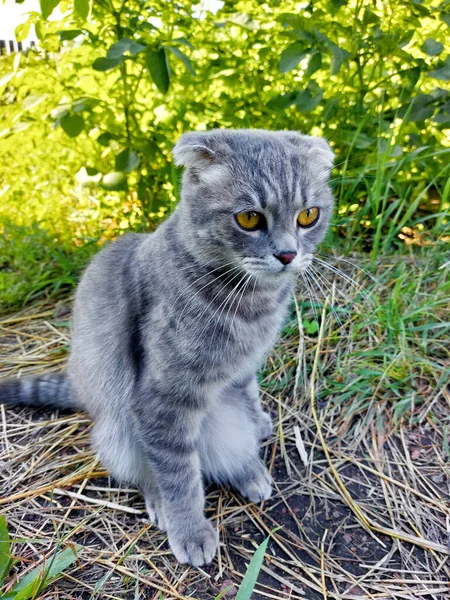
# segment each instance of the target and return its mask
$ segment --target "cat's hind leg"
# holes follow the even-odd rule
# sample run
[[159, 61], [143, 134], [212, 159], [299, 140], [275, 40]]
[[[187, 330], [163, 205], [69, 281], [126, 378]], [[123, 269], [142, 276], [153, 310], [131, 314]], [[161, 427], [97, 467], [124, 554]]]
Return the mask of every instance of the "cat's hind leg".
[[144, 497], [146, 508], [150, 521], [163, 531], [167, 530], [168, 523], [162, 499], [149, 465], [138, 442], [136, 433], [129, 421], [117, 415], [116, 418], [109, 417], [95, 420], [93, 428], [92, 439], [94, 448], [103, 464], [117, 481], [138, 486]]
[[222, 393], [220, 399], [204, 420], [199, 441], [199, 451], [202, 471], [207, 479], [215, 481], [220, 484], [227, 483], [233, 486], [245, 497], [254, 503], [270, 498], [272, 487], [272, 479], [267, 469], [259, 456], [259, 445], [261, 437], [262, 408], [249, 410], [246, 396], [247, 392], [246, 386], [233, 384]]

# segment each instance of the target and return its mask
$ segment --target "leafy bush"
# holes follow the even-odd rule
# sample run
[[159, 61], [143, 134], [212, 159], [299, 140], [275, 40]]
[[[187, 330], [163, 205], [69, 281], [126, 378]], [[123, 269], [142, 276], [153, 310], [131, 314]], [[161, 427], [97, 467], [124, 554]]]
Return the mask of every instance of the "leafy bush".
[[227, 0], [216, 14], [188, 0], [168, 4], [165, 0], [104, 0], [65, 2], [62, 21], [47, 20], [59, 0], [41, 0], [42, 15], [34, 12], [18, 32], [20, 38], [34, 24], [40, 45], [16, 56], [1, 58], [1, 100], [3, 185], [0, 215], [25, 226], [34, 221], [73, 244], [87, 237], [111, 238], [120, 230], [150, 228], [172, 210], [178, 196], [179, 176], [169, 155], [172, 145], [184, 130], [218, 127], [288, 128], [326, 136], [337, 152], [333, 183], [338, 201], [334, 231], [348, 247], [370, 250], [374, 259], [380, 251], [391, 251], [406, 241], [421, 245], [448, 238], [450, 93], [450, 58], [447, 45], [450, 25], [450, 3], [413, 0], [370, 5], [359, 0], [321, 0], [301, 6], [292, 0], [262, 4], [257, 0]]

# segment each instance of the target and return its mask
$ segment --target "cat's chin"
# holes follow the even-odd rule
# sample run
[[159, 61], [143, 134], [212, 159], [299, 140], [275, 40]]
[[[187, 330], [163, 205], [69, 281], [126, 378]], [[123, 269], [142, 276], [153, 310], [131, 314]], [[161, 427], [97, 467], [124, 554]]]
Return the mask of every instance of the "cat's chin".
[[277, 282], [291, 278], [291, 279], [295, 277], [298, 271], [297, 269], [283, 269], [275, 271], [263, 269], [259, 270], [247, 270], [250, 274], [256, 276], [259, 282], [273, 283]]

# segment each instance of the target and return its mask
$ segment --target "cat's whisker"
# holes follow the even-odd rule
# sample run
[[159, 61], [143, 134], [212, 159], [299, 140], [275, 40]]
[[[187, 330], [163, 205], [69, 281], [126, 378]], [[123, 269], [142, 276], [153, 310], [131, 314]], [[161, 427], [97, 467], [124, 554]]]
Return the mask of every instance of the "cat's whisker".
[[[310, 269], [312, 269], [312, 272], [317, 279], [322, 282], [330, 296], [333, 301], [330, 305], [331, 309], [336, 309], [337, 305], [342, 311], [347, 311], [347, 306], [345, 306], [340, 302], [336, 296], [336, 292], [342, 296], [346, 303], [354, 301], [345, 294], [336, 286], [335, 282], [331, 282], [319, 271], [315, 269], [313, 265], [310, 265]], [[339, 321], [341, 326], [343, 322]], [[337, 311], [334, 312], [337, 314]]]
[[311, 306], [314, 316], [315, 320], [318, 321], [318, 316], [316, 308], [311, 292], [310, 285], [308, 282], [307, 278], [305, 277], [306, 273], [302, 271], [300, 273], [302, 277], [304, 283], [310, 300]]
[[328, 255], [321, 253], [316, 252], [316, 256], [320, 256], [323, 258], [330, 258], [330, 256], [334, 259], [344, 262], [350, 265], [358, 270], [373, 281], [375, 283], [377, 283], [377, 280], [366, 270], [351, 261], [346, 258], [338, 256], [330, 255]]
[[236, 318], [239, 307], [240, 304], [245, 294], [245, 292], [253, 276], [250, 272], [247, 278], [242, 287], [242, 291], [239, 298], [234, 314], [232, 318], [229, 330], [229, 333], [226, 342], [224, 352], [226, 353], [227, 347], [228, 349], [228, 344], [232, 333], [234, 322]]
[[[234, 296], [229, 305], [227, 312], [225, 316], [225, 320], [226, 322], [228, 318], [231, 310], [235, 301], [237, 301], [240, 296], [241, 289], [243, 288], [244, 288], [246, 281], [249, 275], [247, 271], [243, 278], [239, 281], [235, 296]], [[229, 336], [231, 332], [231, 325], [230, 327], [230, 331]], [[242, 284], [242, 288], [241, 288], [241, 284]]]
[[354, 288], [356, 292], [360, 293], [368, 303], [369, 305], [373, 307], [374, 303], [370, 296], [367, 292], [362, 285], [357, 282], [351, 277], [336, 267], [327, 263], [327, 262], [320, 259], [316, 256], [314, 256], [314, 260], [324, 267], [330, 271], [334, 273], [346, 281]]
[[[355, 298], [351, 296], [347, 293], [342, 290], [336, 285], [335, 281], [331, 281], [326, 277], [324, 273], [320, 272], [312, 263], [309, 268], [313, 270], [321, 279], [328, 288], [333, 290], [333, 295], [336, 293], [342, 297], [346, 303], [351, 303], [352, 305], [355, 301]], [[339, 307], [344, 308], [341, 303]]]
[[259, 278], [257, 273], [253, 273], [254, 277], [255, 278], [252, 292], [250, 306], [251, 310], [253, 310], [253, 303], [254, 295], [257, 283], [258, 283]]
[[[208, 313], [210, 306], [223, 290], [220, 285], [217, 293], [213, 297], [210, 302], [208, 302], [203, 310], [197, 317], [200, 322], [204, 315]], [[230, 277], [226, 283], [231, 284], [235, 279], [241, 275], [242, 271], [240, 269]], [[216, 313], [214, 313], [207, 321], [200, 333], [200, 337], [205, 332], [209, 324], [213, 319]], [[219, 310], [223, 303], [227, 300], [229, 295], [236, 289], [236, 285], [225, 299], [218, 307], [216, 312]]]
[[[214, 322], [214, 320], [218, 312], [220, 311], [215, 322], [213, 331], [211, 333], [211, 339], [214, 339], [214, 335], [220, 318], [228, 303], [229, 299], [233, 297], [234, 292], [238, 289], [241, 283], [245, 278], [247, 274], [245, 273], [244, 275], [232, 289], [226, 297], [220, 304], [218, 308], [215, 310], [213, 314], [208, 320], [200, 335], [202, 335], [207, 328], [210, 322]], [[239, 272], [233, 279], [234, 279], [241, 274]]]
[[[312, 297], [316, 302], [319, 305], [323, 305], [323, 300], [321, 303], [321, 301], [316, 290], [310, 273], [305, 271], [304, 274], [303, 272], [305, 279], [306, 282], [307, 280], [310, 291]], [[315, 304], [314, 305], [314, 312], [316, 321], [319, 322], [319, 314], [317, 311]]]
[[[240, 269], [242, 268], [238, 265], [228, 270], [204, 285], [191, 297], [190, 297], [188, 301], [183, 308], [177, 320], [177, 334], [178, 332], [178, 328], [181, 322], [182, 317], [184, 313], [192, 304], [192, 303], [198, 295], [203, 290], [217, 281], [222, 277], [233, 272], [242, 270]], [[192, 286], [188, 286], [183, 293], [188, 289]], [[198, 282], [200, 278], [199, 277], [194, 283]], [[180, 294], [177, 299], [178, 299], [184, 294]], [[218, 292], [220, 294], [220, 288]], [[209, 273], [210, 275], [213, 271]], [[238, 272], [236, 276], [239, 274]], [[174, 304], [175, 306], [176, 300]]]
[[327, 293], [325, 293], [320, 283], [321, 279], [317, 277], [314, 272], [309, 272], [309, 276], [310, 275], [312, 280], [318, 287], [323, 296], [324, 299], [329, 298], [329, 304], [333, 314], [339, 325], [340, 326], [342, 326], [342, 322], [336, 310], [332, 301], [333, 301], [333, 296], [330, 297]]

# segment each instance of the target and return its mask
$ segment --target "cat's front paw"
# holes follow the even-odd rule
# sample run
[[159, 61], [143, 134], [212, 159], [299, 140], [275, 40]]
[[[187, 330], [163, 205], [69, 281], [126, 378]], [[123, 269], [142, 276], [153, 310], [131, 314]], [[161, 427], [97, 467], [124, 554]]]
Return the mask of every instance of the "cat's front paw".
[[162, 531], [167, 531], [168, 527], [168, 522], [166, 517], [163, 503], [161, 499], [158, 494], [145, 494], [145, 503], [147, 512], [150, 520], [152, 524], [156, 526]]
[[270, 498], [272, 491], [272, 479], [265, 465], [260, 461], [255, 468], [250, 474], [245, 481], [240, 482], [236, 487], [243, 496], [252, 502], [257, 503]]
[[195, 526], [190, 526], [188, 530], [177, 530], [169, 531], [168, 537], [170, 546], [178, 562], [184, 564], [186, 563], [196, 567], [211, 563], [216, 553], [218, 542], [218, 534], [212, 525], [208, 520], [204, 519]]
[[259, 429], [260, 433], [260, 439], [264, 440], [270, 437], [272, 433], [273, 429], [273, 424], [271, 416], [268, 412], [262, 411], [260, 415]]

